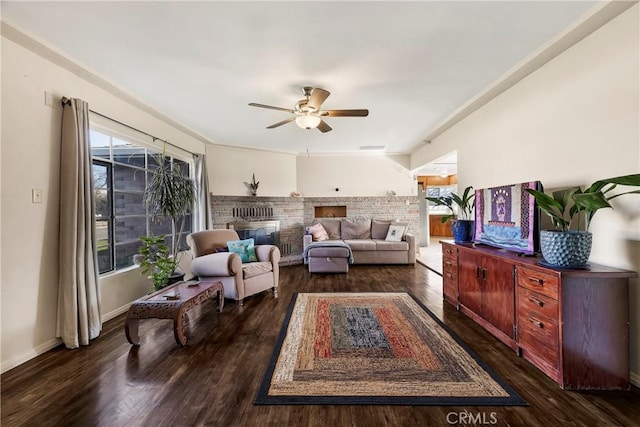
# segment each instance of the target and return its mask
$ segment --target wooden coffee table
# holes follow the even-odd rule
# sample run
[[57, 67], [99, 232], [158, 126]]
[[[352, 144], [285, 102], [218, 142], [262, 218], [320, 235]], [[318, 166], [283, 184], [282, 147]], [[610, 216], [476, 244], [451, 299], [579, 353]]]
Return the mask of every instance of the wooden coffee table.
[[134, 345], [139, 345], [138, 325], [140, 319], [154, 318], [165, 319], [174, 319], [174, 335], [177, 343], [184, 346], [187, 342], [187, 337], [184, 331], [184, 325], [188, 311], [202, 303], [217, 293], [219, 299], [218, 312], [222, 312], [224, 304], [224, 291], [222, 283], [218, 281], [188, 281], [177, 283], [150, 294], [133, 302], [129, 309], [125, 326], [125, 332], [128, 342]]

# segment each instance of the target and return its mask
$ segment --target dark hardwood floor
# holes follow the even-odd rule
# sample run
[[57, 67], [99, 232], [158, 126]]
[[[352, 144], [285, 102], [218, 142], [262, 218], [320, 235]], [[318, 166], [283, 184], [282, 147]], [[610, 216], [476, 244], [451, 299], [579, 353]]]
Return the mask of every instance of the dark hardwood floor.
[[[470, 418], [480, 422], [474, 425], [523, 426], [640, 426], [640, 394], [636, 388], [629, 392], [574, 392], [561, 390], [555, 383], [448, 304], [443, 307], [441, 278], [421, 265], [410, 266], [352, 266], [348, 274], [312, 275], [302, 266], [282, 267], [278, 300], [269, 292], [247, 298], [242, 313], [230, 300], [221, 314], [215, 313], [215, 304], [212, 300], [191, 314], [189, 326], [190, 341], [186, 347], [178, 347], [174, 340], [171, 321], [162, 320], [143, 320], [140, 324], [141, 346], [128, 345], [123, 330], [125, 314], [106, 323], [102, 334], [91, 346], [75, 350], [56, 348], [2, 375], [1, 394], [1, 422], [2, 426], [286, 426], [422, 426], [471, 425]], [[292, 294], [297, 292], [368, 291], [405, 291], [413, 294], [447, 324], [531, 405], [527, 407], [356, 406], [254, 406], [252, 402], [269, 360]]]

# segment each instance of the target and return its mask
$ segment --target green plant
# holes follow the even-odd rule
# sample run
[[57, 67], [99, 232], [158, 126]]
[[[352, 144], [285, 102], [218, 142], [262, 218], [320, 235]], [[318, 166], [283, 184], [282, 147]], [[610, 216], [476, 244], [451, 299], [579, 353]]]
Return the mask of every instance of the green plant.
[[[474, 198], [475, 194], [472, 186], [468, 186], [460, 197], [457, 193], [452, 193], [448, 196], [434, 197], [426, 197], [427, 200], [434, 203], [438, 206], [446, 206], [452, 213], [442, 217], [442, 223], [446, 222], [450, 219], [456, 217], [462, 220], [472, 220], [474, 211], [475, 202]], [[455, 205], [457, 208], [457, 215], [454, 208], [454, 207]]]
[[195, 186], [192, 180], [183, 176], [180, 164], [174, 163], [172, 167], [164, 153], [155, 157], [158, 167], [151, 176], [144, 194], [144, 203], [156, 219], [170, 218], [172, 222], [172, 235], [170, 256], [177, 261], [180, 248], [179, 238], [183, 233], [186, 216], [196, 201]]
[[[542, 212], [551, 218], [552, 224], [557, 231], [569, 231], [573, 226], [582, 231], [588, 231], [593, 216], [599, 209], [612, 207], [609, 201], [622, 195], [635, 193], [640, 194], [640, 189], [611, 195], [610, 192], [619, 185], [640, 187], [640, 174], [628, 175], [605, 179], [596, 181], [583, 191], [581, 187], [577, 186], [555, 191], [550, 195], [531, 189], [525, 190], [533, 195]], [[573, 220], [578, 220], [577, 226]]]
[[177, 259], [170, 256], [169, 248], [165, 243], [166, 235], [161, 235], [155, 236], [152, 232], [147, 236], [143, 236], [139, 238], [142, 242], [139, 250], [139, 254], [136, 259], [136, 263], [140, 265], [142, 274], [147, 275], [150, 277], [156, 290], [160, 289], [166, 286], [177, 265]]

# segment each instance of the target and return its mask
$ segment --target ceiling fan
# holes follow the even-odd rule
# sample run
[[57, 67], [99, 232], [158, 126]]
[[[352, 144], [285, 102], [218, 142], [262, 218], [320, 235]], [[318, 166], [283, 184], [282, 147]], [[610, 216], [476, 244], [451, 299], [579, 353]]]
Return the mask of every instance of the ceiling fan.
[[324, 133], [333, 130], [323, 119], [325, 117], [367, 117], [369, 112], [367, 109], [331, 110], [321, 110], [320, 107], [330, 94], [327, 90], [305, 86], [303, 92], [305, 99], [298, 101], [293, 109], [279, 107], [255, 103], [250, 103], [247, 105], [251, 106], [288, 112], [295, 115], [294, 116], [267, 127], [267, 129], [272, 129], [294, 121], [300, 127], [304, 129], [311, 129], [316, 128]]

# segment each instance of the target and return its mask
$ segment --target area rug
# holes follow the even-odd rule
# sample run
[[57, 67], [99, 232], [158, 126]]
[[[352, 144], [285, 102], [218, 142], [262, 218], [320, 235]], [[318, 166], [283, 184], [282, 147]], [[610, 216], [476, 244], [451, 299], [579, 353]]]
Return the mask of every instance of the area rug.
[[526, 405], [525, 401], [456, 336], [420, 303], [407, 293], [298, 293], [293, 296], [271, 360], [255, 399], [254, 404], [321, 404], [446, 405]]

